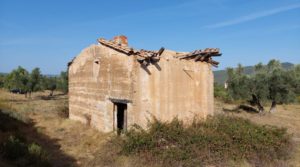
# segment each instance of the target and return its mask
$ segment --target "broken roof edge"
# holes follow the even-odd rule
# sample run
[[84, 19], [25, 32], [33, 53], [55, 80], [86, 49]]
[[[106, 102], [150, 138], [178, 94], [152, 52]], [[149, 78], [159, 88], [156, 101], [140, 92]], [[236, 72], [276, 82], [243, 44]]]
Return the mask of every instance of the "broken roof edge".
[[[138, 50], [131, 47], [116, 43], [113, 41], [106, 40], [103, 38], [98, 38], [97, 40], [99, 44], [100, 44], [125, 54], [129, 56], [132, 55], [136, 55], [141, 58], [144, 59], [149, 59], [155, 58], [153, 59], [158, 60], [160, 59], [160, 55], [164, 52], [165, 48], [163, 47], [161, 48], [157, 51], [153, 51], [142, 49]], [[175, 52], [174, 58], [178, 58], [179, 60], [183, 59], [188, 60], [194, 60], [195, 62], [199, 61], [204, 62], [206, 62], [216, 67], [218, 66], [219, 62], [212, 60], [211, 56], [212, 57], [217, 56], [221, 56], [220, 49], [218, 48], [207, 48], [203, 50], [197, 50], [190, 52], [178, 52], [173, 50], [169, 50]], [[69, 69], [72, 64], [76, 58], [78, 56], [76, 56], [67, 64]]]
[[105, 40], [104, 38], [101, 38], [97, 39], [98, 42], [103, 45], [118, 51], [124, 53], [128, 55], [135, 54], [137, 52], [139, 51], [135, 50], [132, 48], [126, 46], [122, 46], [121, 44], [114, 43], [113, 41]]
[[[198, 61], [205, 62], [209, 63], [216, 67], [218, 66], [219, 62], [212, 60], [212, 58], [210, 57], [221, 56], [222, 54], [219, 48], [207, 48], [203, 50], [196, 50], [192, 52], [179, 52], [173, 51], [180, 55], [174, 56], [175, 58], [191, 60], [192, 59], [196, 62]], [[148, 58], [156, 57], [161, 55], [165, 48], [162, 47], [159, 51], [151, 51], [143, 49], [138, 50], [131, 47], [125, 46], [121, 44], [115, 43], [115, 41], [110, 41], [103, 38], [99, 38], [97, 41], [101, 44], [108, 47], [120, 52], [124, 53], [128, 55], [137, 55], [141, 57]]]

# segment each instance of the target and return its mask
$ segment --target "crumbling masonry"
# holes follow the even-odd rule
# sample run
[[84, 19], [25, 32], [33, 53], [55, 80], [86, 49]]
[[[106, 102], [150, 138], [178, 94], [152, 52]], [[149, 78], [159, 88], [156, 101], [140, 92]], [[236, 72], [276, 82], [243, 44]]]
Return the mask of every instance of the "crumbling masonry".
[[198, 50], [188, 53], [171, 51], [162, 48], [157, 51], [138, 50], [128, 47], [126, 36], [117, 36], [111, 41], [100, 38], [97, 45], [92, 45], [86, 48], [76, 57], [69, 64], [69, 111], [70, 119], [76, 120], [89, 125], [101, 131], [106, 132], [125, 129], [135, 123], [145, 127], [148, 118], [154, 116], [158, 119], [166, 121], [176, 117], [182, 120], [187, 121], [193, 119], [195, 115], [205, 118], [208, 115], [212, 115], [214, 111], [213, 106], [214, 101], [213, 92], [213, 74], [210, 66], [217, 66], [218, 62], [212, 60], [212, 56], [220, 56], [219, 49], [210, 49]]

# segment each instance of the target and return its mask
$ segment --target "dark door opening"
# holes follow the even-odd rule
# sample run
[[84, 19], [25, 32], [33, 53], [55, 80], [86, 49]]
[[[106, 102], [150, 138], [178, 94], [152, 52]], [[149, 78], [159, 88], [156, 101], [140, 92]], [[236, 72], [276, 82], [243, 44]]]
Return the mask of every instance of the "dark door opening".
[[118, 134], [122, 132], [124, 130], [126, 130], [127, 122], [127, 104], [121, 103], [114, 103], [115, 107], [116, 115], [116, 127]]

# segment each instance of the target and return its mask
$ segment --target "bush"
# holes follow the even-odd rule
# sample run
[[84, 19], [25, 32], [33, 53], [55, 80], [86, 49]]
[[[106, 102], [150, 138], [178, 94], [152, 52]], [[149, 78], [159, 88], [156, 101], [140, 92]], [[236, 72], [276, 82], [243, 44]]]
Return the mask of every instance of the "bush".
[[33, 164], [36, 164], [36, 166], [50, 166], [49, 162], [48, 161], [48, 157], [47, 153], [43, 150], [41, 146], [40, 146], [35, 143], [30, 143], [32, 144], [28, 145], [28, 152], [29, 158]]
[[216, 83], [214, 83], [214, 97], [227, 103], [231, 103], [235, 101], [234, 100], [231, 96], [229, 96], [227, 89], [225, 89], [223, 85]]
[[300, 96], [298, 96], [297, 99], [298, 103], [300, 103]]
[[51, 166], [49, 162], [47, 153], [43, 150], [41, 146], [40, 146], [35, 143], [27, 144], [25, 139], [21, 139], [23, 138], [21, 137], [10, 136], [3, 144], [1, 148], [1, 152], [2, 152], [4, 158], [13, 162], [16, 166], [20, 166], [20, 167], [24, 166], [41, 167], [46, 167]]
[[5, 141], [2, 147], [2, 150], [4, 157], [10, 160], [14, 160], [18, 158], [23, 157], [26, 153], [26, 146], [20, 139], [15, 137], [16, 136], [11, 136], [7, 139], [6, 143]]
[[[175, 119], [170, 122], [162, 122], [155, 119], [148, 126], [148, 131], [136, 125], [128, 131], [121, 139], [121, 141], [122, 153], [126, 155], [138, 155], [147, 159], [152, 158], [168, 165], [182, 164], [184, 166], [206, 165], [210, 164], [223, 165], [227, 165], [231, 161], [241, 161], [246, 160], [251, 163], [256, 164], [261, 164], [272, 163], [278, 160], [283, 160], [289, 157], [290, 153], [291, 145], [290, 135], [287, 134], [286, 129], [278, 128], [270, 126], [259, 126], [245, 119], [225, 116], [210, 117], [205, 123], [195, 119], [190, 126], [185, 126], [182, 121]], [[120, 142], [120, 137], [117, 141]]]
[[3, 88], [4, 87], [4, 83], [5, 77], [3, 74], [0, 74], [0, 88]]

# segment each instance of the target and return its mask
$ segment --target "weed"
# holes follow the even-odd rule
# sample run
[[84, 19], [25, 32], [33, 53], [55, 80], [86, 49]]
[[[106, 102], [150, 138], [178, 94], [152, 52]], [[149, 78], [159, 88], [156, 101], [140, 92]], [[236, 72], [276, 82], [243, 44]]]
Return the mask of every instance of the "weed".
[[14, 160], [18, 158], [23, 157], [26, 153], [26, 146], [23, 141], [22, 141], [14, 136], [9, 136], [9, 137], [6, 142], [4, 142], [1, 150], [2, 150], [4, 157], [10, 160]]
[[9, 138], [3, 144], [1, 148], [1, 154], [2, 152], [4, 158], [11, 161], [17, 166], [33, 166], [39, 167], [41, 166], [46, 167], [50, 166], [47, 153], [43, 150], [41, 146], [37, 145], [36, 143], [32, 143], [28, 144], [24, 138], [20, 137], [13, 136], [9, 136]]
[[277, 160], [287, 159], [290, 154], [291, 144], [291, 136], [287, 134], [286, 129], [269, 126], [260, 126], [245, 119], [225, 116], [218, 116], [209, 118], [204, 122], [195, 119], [191, 125], [184, 125], [184, 123], [176, 118], [169, 122], [162, 122], [156, 119], [148, 124], [148, 129], [146, 130], [138, 126], [135, 126], [125, 133], [125, 135], [118, 144], [122, 147], [121, 153], [127, 155], [133, 154], [143, 156], [149, 158], [149, 154], [152, 159], [157, 159], [169, 165], [176, 164], [183, 164], [183, 166], [194, 166], [198, 164], [206, 165], [210, 164], [223, 165], [231, 161], [242, 161], [246, 160], [249, 162], [262, 164], [267, 163], [271, 163]]
[[69, 116], [69, 107], [67, 102], [66, 102], [61, 105], [57, 106], [57, 110], [56, 108], [58, 116], [60, 116], [62, 118], [68, 118]]
[[30, 121], [30, 119], [22, 112], [16, 112], [15, 109], [14, 110], [11, 106], [4, 102], [0, 101], [0, 112], [1, 112], [10, 116], [11, 117], [16, 119], [20, 121], [25, 123], [29, 123]]
[[35, 143], [32, 143], [28, 145], [28, 152], [29, 160], [31, 160], [31, 163], [36, 164], [36, 166], [50, 166], [49, 162], [48, 161], [48, 157], [47, 153], [43, 150], [41, 146], [40, 146]]

